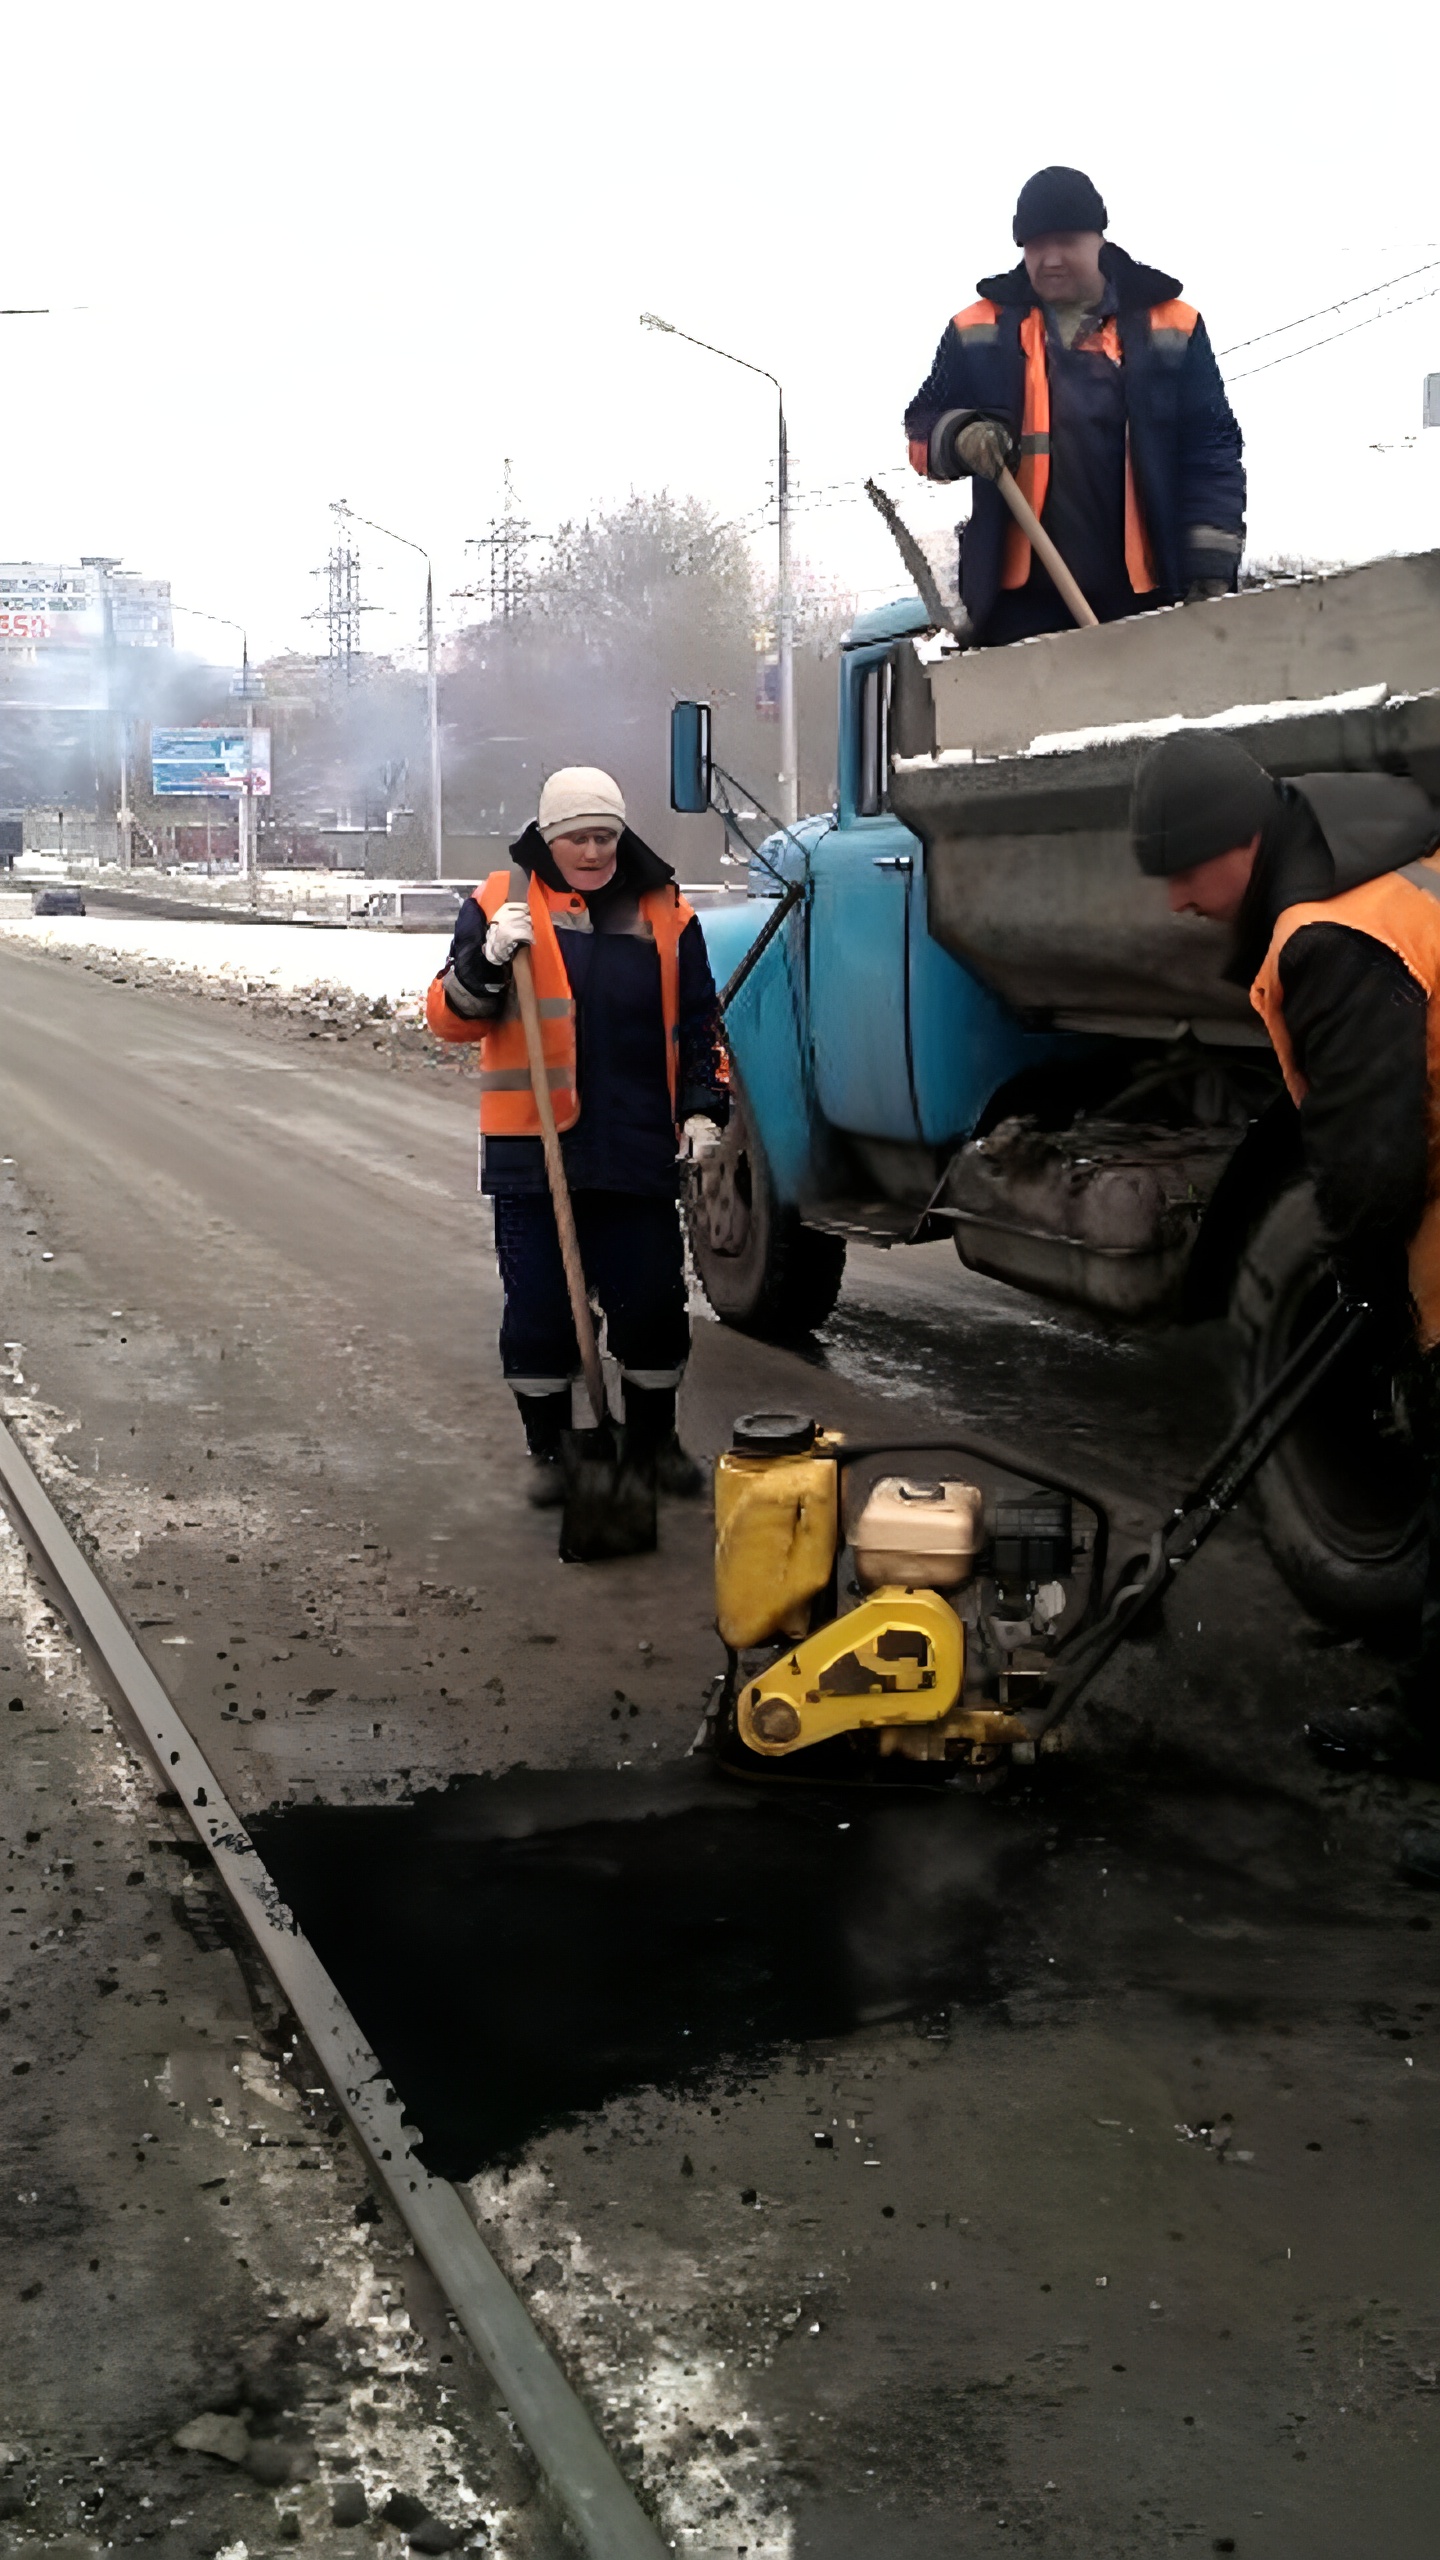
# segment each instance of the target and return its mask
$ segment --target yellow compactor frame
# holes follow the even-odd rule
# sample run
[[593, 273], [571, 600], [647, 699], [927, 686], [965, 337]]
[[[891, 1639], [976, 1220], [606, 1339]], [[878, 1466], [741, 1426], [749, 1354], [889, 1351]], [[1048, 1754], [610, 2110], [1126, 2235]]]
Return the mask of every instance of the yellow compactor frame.
[[853, 1609], [795, 1647], [740, 1690], [736, 1712], [739, 1735], [748, 1748], [764, 1756], [781, 1756], [847, 1732], [874, 1728], [933, 1724], [949, 1715], [961, 1696], [964, 1666], [964, 1627], [953, 1609], [934, 1592], [885, 1585]]

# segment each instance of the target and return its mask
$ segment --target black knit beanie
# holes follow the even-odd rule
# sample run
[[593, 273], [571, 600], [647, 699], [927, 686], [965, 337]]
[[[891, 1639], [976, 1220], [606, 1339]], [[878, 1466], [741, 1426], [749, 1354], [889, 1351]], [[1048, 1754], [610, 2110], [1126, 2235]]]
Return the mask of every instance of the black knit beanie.
[[1013, 236], [1018, 247], [1041, 234], [1055, 232], [1105, 232], [1109, 223], [1107, 209], [1093, 182], [1083, 172], [1064, 166], [1052, 166], [1035, 173], [1022, 185], [1013, 222]]
[[1278, 796], [1275, 782], [1233, 738], [1218, 732], [1181, 731], [1150, 746], [1138, 768], [1131, 802], [1131, 830], [1137, 862], [1147, 876], [1166, 878], [1191, 869], [1255, 838], [1274, 814]]

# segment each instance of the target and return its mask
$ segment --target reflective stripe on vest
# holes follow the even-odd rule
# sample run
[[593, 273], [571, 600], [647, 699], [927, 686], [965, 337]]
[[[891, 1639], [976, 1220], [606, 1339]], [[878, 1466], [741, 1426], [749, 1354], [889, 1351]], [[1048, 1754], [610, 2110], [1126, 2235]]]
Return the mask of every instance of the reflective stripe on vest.
[[966, 348], [997, 343], [1002, 306], [983, 298], [954, 316], [952, 325]]
[[[558, 1130], [573, 1128], [580, 1116], [574, 1003], [557, 933], [568, 915], [589, 925], [584, 900], [578, 893], [553, 890], [532, 874], [525, 893], [535, 931], [531, 957], [547, 1076]], [[519, 1009], [512, 991], [503, 1015], [482, 1027], [480, 1041], [481, 1130], [484, 1135], [540, 1135]], [[694, 911], [673, 886], [645, 892], [638, 901], [640, 915], [656, 945], [672, 1112], [678, 1095], [679, 940]], [[488, 919], [520, 889], [520, 881], [506, 871], [492, 874], [472, 893]]]
[[1440, 1000], [1440, 854], [1435, 854], [1328, 900], [1291, 906], [1280, 915], [1264, 963], [1251, 988], [1251, 1001], [1265, 1024], [1293, 1102], [1302, 1104], [1308, 1087], [1297, 1063], [1284, 1016], [1280, 958], [1292, 935], [1312, 923], [1338, 924], [1365, 934], [1395, 953], [1427, 998], [1427, 1050], [1430, 1102], [1428, 1191], [1425, 1210], [1408, 1250], [1410, 1288], [1418, 1313], [1422, 1346], [1428, 1350], [1440, 1342]]
[[[1049, 481], [1051, 425], [1045, 315], [1040, 305], [1032, 305], [1020, 323], [1019, 339], [1026, 366], [1019, 460], [1015, 475], [1020, 490], [1041, 520]], [[1154, 592], [1158, 579], [1135, 478], [1127, 425], [1125, 467], [1125, 563], [1131, 587], [1137, 595]], [[1193, 308], [1176, 299], [1152, 306], [1148, 314], [1152, 345], [1165, 356], [1183, 353], [1199, 317]], [[1001, 307], [983, 300], [956, 314], [952, 324], [964, 347], [996, 342]], [[1006, 529], [1000, 582], [1003, 589], [1022, 588], [1030, 575], [1032, 546], [1013, 520]], [[1118, 325], [1113, 315], [1077, 345], [1124, 363]]]
[[[481, 1068], [482, 1092], [502, 1093], [509, 1092], [532, 1092], [532, 1082], [528, 1065], [524, 1068]], [[554, 1093], [563, 1093], [569, 1088], [573, 1071], [567, 1066], [546, 1066], [547, 1087]]]

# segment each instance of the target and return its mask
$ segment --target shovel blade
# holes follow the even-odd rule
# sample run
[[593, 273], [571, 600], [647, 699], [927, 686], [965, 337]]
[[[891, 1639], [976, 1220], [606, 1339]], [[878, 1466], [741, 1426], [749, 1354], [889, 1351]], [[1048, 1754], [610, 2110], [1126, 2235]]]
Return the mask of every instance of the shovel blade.
[[602, 1561], [655, 1551], [657, 1543], [657, 1497], [653, 1456], [627, 1450], [626, 1433], [608, 1423], [562, 1434], [564, 1493], [559, 1552], [562, 1561]]

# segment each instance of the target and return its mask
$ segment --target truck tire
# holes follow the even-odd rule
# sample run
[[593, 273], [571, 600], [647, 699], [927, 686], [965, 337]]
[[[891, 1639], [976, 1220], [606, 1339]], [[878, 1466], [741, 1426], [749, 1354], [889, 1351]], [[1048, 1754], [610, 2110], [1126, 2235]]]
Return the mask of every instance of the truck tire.
[[795, 1339], [822, 1324], [834, 1309], [842, 1283], [846, 1254], [845, 1240], [806, 1226], [794, 1209], [777, 1204], [765, 1156], [734, 1088], [719, 1163], [706, 1170], [702, 1183], [692, 1180], [686, 1203], [686, 1219], [694, 1267], [715, 1315], [735, 1328], [778, 1340]]
[[[1333, 1368], [1289, 1435], [1260, 1472], [1248, 1497], [1271, 1555], [1293, 1594], [1320, 1620], [1351, 1631], [1394, 1631], [1418, 1610], [1425, 1562], [1422, 1476], [1399, 1421], [1393, 1373], [1361, 1344]], [[1243, 1343], [1242, 1392], [1247, 1401], [1261, 1390], [1320, 1317], [1335, 1288], [1325, 1269], [1318, 1212], [1310, 1184], [1300, 1181], [1282, 1192], [1256, 1226], [1238, 1268], [1230, 1315]]]

